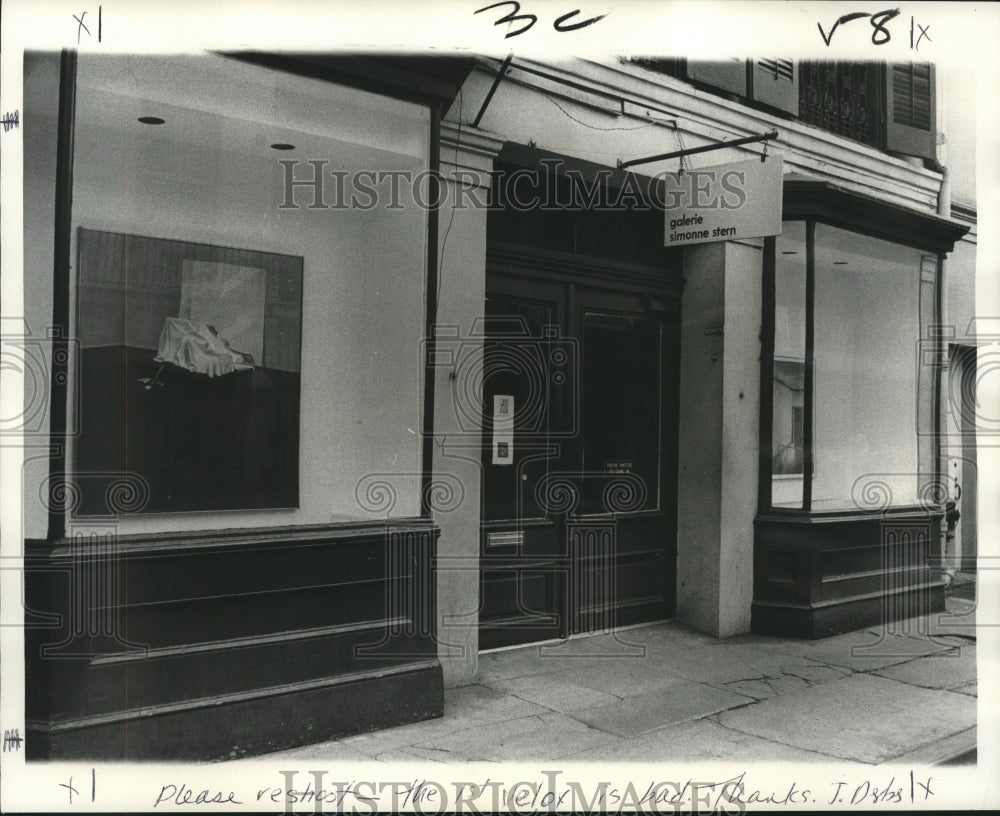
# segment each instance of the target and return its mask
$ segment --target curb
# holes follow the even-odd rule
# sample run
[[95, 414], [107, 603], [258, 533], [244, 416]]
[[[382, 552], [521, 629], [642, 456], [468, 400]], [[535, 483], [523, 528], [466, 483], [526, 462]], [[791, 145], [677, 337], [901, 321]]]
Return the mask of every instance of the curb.
[[973, 727], [966, 730], [927, 744], [889, 760], [887, 764], [936, 765], [975, 765], [977, 757], [977, 728]]

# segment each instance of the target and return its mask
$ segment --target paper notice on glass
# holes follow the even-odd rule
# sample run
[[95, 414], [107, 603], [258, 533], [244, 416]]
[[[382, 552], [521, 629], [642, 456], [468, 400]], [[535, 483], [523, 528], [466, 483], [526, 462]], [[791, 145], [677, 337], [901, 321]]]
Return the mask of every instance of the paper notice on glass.
[[493, 411], [493, 442], [492, 465], [510, 465], [513, 461], [514, 402], [513, 396], [496, 394], [494, 398]]

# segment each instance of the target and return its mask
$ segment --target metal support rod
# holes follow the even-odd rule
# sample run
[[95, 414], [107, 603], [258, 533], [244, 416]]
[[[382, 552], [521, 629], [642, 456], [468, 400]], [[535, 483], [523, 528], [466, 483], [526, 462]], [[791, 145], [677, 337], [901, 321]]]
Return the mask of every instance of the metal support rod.
[[472, 124], [472, 127], [478, 127], [489, 105], [513, 58], [513, 51], [511, 51], [502, 63], [491, 87], [485, 98], [481, 107]]
[[[508, 69], [524, 72], [573, 89], [585, 93], [612, 101], [618, 104], [623, 115], [625, 115], [625, 105], [630, 104], [647, 111], [647, 115], [652, 112], [676, 118], [676, 113], [658, 107], [643, 101], [633, 99], [571, 80], [559, 75], [522, 64], [510, 66], [511, 54], [499, 67], [501, 78]], [[676, 119], [661, 122], [676, 128]], [[498, 77], [494, 82], [494, 87], [500, 82]], [[491, 97], [487, 96], [485, 106]], [[476, 123], [481, 117], [477, 116]]]
[[778, 135], [778, 130], [773, 130], [766, 133], [708, 145], [665, 153], [643, 158], [635, 159], [623, 162], [619, 160], [617, 165], [620, 170], [636, 165], [701, 153], [757, 142], [776, 139]]

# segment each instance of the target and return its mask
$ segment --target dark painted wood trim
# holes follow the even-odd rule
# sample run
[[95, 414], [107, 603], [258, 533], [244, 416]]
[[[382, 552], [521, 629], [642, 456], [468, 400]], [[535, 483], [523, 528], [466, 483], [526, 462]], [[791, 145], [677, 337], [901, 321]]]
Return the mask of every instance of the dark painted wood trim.
[[934, 567], [939, 554], [942, 513], [922, 508], [908, 508], [887, 512], [819, 517], [804, 513], [795, 518], [773, 514], [768, 518], [757, 517], [754, 526], [754, 595], [751, 625], [754, 632], [782, 636], [815, 638], [850, 631], [890, 619], [943, 610], [943, 585], [938, 581]]
[[[329, 542], [342, 540], [348, 543], [365, 538], [381, 538], [386, 530], [399, 531], [408, 529], [438, 531], [431, 520], [418, 517], [407, 517], [384, 520], [348, 521], [321, 524], [269, 527], [235, 528], [230, 529], [133, 534], [127, 536], [129, 558], [147, 555], [171, 554], [181, 551], [208, 552], [234, 548], [246, 549], [256, 546], [268, 549], [277, 546], [291, 546], [301, 543]], [[77, 557], [81, 554], [72, 540], [64, 538], [53, 541], [34, 538], [24, 540], [29, 552], [54, 556], [70, 556]]]
[[[25, 554], [25, 604], [40, 618], [26, 630], [27, 718], [41, 724], [33, 729], [36, 757], [211, 758], [265, 751], [440, 715], [443, 697], [436, 636], [435, 542], [440, 530], [427, 518], [403, 520], [141, 536], [119, 542], [72, 540], [28, 542]], [[244, 711], [250, 720], [238, 722], [219, 715], [221, 711]], [[310, 712], [307, 700], [320, 700], [323, 709]]]
[[26, 721], [28, 759], [189, 760], [224, 760], [269, 752], [443, 716], [443, 680], [438, 661], [422, 661], [397, 669], [272, 688], [250, 695], [235, 695], [198, 701], [189, 704], [128, 711], [108, 717], [81, 717], [60, 722]]
[[[244, 649], [255, 646], [264, 646], [298, 640], [310, 640], [335, 635], [378, 630], [387, 626], [392, 627], [411, 622], [410, 617], [396, 617], [372, 620], [361, 622], [282, 632], [270, 635], [235, 638], [175, 646], [148, 648], [142, 652], [141, 659], [147, 660], [168, 658], [181, 655], [186, 656], [203, 652], [217, 653], [235, 649]], [[96, 656], [90, 660], [90, 666], [112, 665], [137, 660], [136, 655], [128, 651], [120, 651]]]
[[[885, 612], [887, 602], [908, 599], [899, 606], [920, 610], [927, 615], [945, 612], [943, 584], [934, 582], [911, 585], [888, 592], [867, 593], [833, 601], [815, 603], [753, 602], [751, 616], [751, 632], [787, 638], [818, 639], [828, 637], [887, 622]], [[888, 621], [900, 620], [888, 615]]]
[[487, 251], [487, 272], [499, 272], [561, 283], [578, 282], [590, 286], [634, 293], [646, 293], [652, 288], [661, 292], [669, 312], [680, 312], [680, 294], [683, 284], [680, 273], [681, 263], [678, 255], [676, 264], [666, 268], [645, 266], [617, 261], [502, 242], [492, 241]]
[[[66, 431], [69, 400], [69, 332], [71, 309], [70, 294], [71, 240], [77, 53], [73, 50], [63, 50], [61, 54], [58, 111], [54, 219], [53, 307], [51, 328], [52, 338], [49, 401], [50, 422], [49, 426], [51, 455], [49, 469], [51, 487], [61, 483], [67, 471]], [[66, 498], [60, 496], [61, 492], [50, 488], [48, 523], [48, 538], [53, 539], [62, 538], [65, 528]]]
[[351, 54], [268, 52], [248, 50], [217, 52], [222, 56], [289, 73], [344, 85], [384, 96], [434, 107], [451, 104], [474, 65], [472, 57], [444, 55], [395, 55], [388, 53], [370, 53], [358, 52]]
[[[421, 515], [427, 519], [433, 514], [430, 502], [433, 473], [435, 388], [436, 328], [440, 293], [439, 244], [440, 206], [431, 206], [427, 214], [427, 238], [424, 353], [424, 383], [421, 495]], [[441, 111], [436, 107], [432, 107], [430, 124], [429, 189], [431, 202], [439, 202], [441, 189], [440, 166], [441, 132]]]
[[762, 296], [760, 374], [761, 389], [759, 414], [758, 513], [764, 512], [771, 507], [772, 499], [773, 438], [774, 344], [776, 299], [775, 285], [776, 267], [776, 238], [772, 236], [764, 239], [762, 266]]
[[935, 253], [947, 253], [952, 251], [955, 243], [969, 231], [969, 226], [937, 215], [913, 209], [869, 195], [847, 190], [827, 181], [792, 176], [784, 181], [783, 218], [787, 220], [817, 219], [839, 227]]
[[[947, 376], [949, 364], [949, 351], [942, 329], [932, 331], [934, 345], [934, 360], [941, 361], [934, 369], [934, 380], [932, 387], [934, 432], [933, 473], [934, 484], [946, 485], [948, 474], [946, 465], [943, 459], [944, 448], [943, 439], [945, 434], [942, 400], [943, 378]], [[944, 317], [943, 300], [945, 288], [944, 273], [944, 256], [938, 255], [936, 264], [934, 292], [934, 325], [943, 328]], [[940, 497], [943, 503], [947, 494]]]
[[803, 454], [802, 509], [807, 512], [811, 510], [813, 478], [815, 471], [814, 439], [815, 383], [815, 317], [816, 309], [815, 298], [816, 286], [815, 263], [815, 221], [809, 220], [806, 225], [806, 272], [805, 295], [805, 348], [803, 410]]
[[832, 524], [862, 520], [907, 521], [915, 518], [926, 519], [940, 519], [944, 517], [944, 508], [934, 506], [907, 505], [887, 508], [882, 510], [848, 509], [806, 512], [792, 508], [773, 508], [757, 515], [756, 521], [767, 523], [790, 523], [810, 525]]
[[539, 517], [537, 518], [530, 518], [516, 519], [518, 518], [485, 520], [481, 520], [481, 526], [484, 531], [495, 528], [503, 528], [515, 526], [520, 528], [541, 527], [551, 527], [556, 524], [551, 518]]
[[571, 171], [587, 181], [604, 179], [609, 189], [620, 191], [626, 189], [639, 192], [644, 207], [662, 209], [662, 202], [666, 201], [664, 180], [659, 175], [638, 173], [634, 171], [600, 164], [536, 147], [507, 142], [498, 155], [496, 161], [532, 171], [555, 169], [562, 175]]
[[315, 680], [287, 683], [276, 686], [185, 700], [179, 702], [138, 707], [101, 714], [75, 717], [67, 720], [57, 720], [47, 723], [35, 720], [35, 727], [50, 733], [88, 728], [115, 723], [123, 723], [146, 718], [200, 710], [207, 706], [226, 705], [323, 688], [330, 688], [351, 683], [437, 668], [440, 664], [435, 660], [425, 660], [396, 667], [388, 667], [370, 671], [356, 672]]

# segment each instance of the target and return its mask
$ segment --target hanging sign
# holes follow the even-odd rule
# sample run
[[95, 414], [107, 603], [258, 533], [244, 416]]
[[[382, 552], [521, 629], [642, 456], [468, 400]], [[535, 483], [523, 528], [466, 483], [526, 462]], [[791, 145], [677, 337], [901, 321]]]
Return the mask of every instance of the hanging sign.
[[780, 234], [782, 214], [782, 162], [780, 156], [770, 156], [763, 163], [757, 158], [713, 167], [697, 168], [666, 175], [664, 183], [665, 223], [665, 246], [675, 246], [769, 236]]
[[514, 402], [513, 396], [496, 394], [493, 401], [493, 438], [492, 465], [511, 465], [513, 461]]

